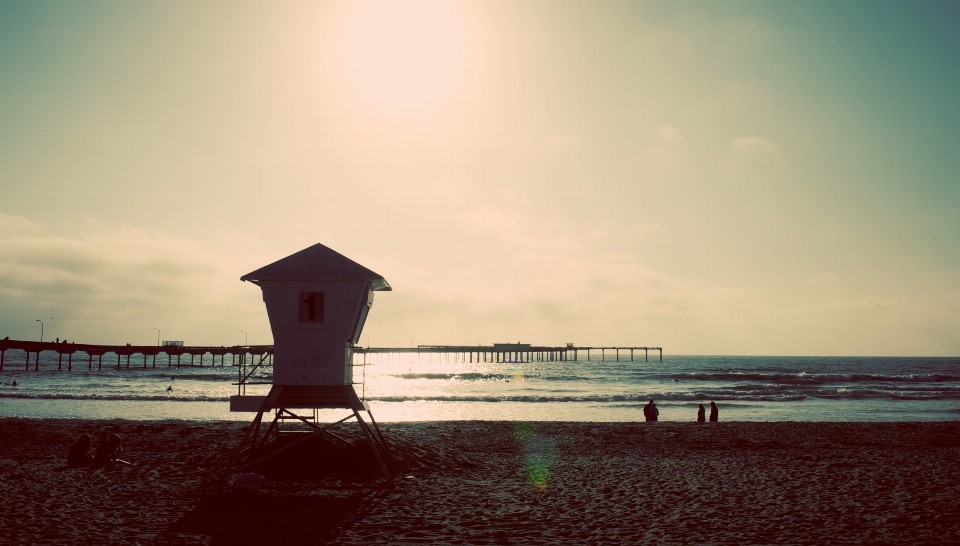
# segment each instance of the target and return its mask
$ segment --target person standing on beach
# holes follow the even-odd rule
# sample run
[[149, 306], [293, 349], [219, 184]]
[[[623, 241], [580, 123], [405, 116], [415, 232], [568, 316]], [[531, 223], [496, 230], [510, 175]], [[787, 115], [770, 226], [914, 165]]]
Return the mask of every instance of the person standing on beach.
[[647, 420], [655, 422], [658, 421], [659, 410], [652, 399], [649, 404], [649, 409], [648, 411], [649, 419]]
[[654, 403], [652, 399], [644, 406], [643, 411], [644, 417], [647, 422], [656, 420], [652, 415], [652, 411]]
[[718, 409], [714, 401], [709, 404], [711, 405], [710, 416], [710, 422], [717, 422], [718, 420]]
[[703, 405], [704, 404], [699, 404], [699, 407], [697, 417], [697, 422], [701, 423], [705, 422], [705, 409]]

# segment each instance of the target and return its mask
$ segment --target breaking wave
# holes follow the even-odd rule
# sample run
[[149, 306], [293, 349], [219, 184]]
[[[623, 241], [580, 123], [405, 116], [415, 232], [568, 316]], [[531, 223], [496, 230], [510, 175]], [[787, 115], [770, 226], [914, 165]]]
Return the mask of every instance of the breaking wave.
[[741, 382], [745, 381], [756, 382], [805, 385], [875, 382], [884, 383], [934, 383], [958, 381], [960, 377], [942, 374], [913, 374], [891, 375], [856, 374], [810, 374], [802, 372], [798, 373], [761, 373], [727, 372], [725, 373], [694, 373], [665, 375], [667, 378], [688, 381], [709, 381], [713, 382], [728, 381]]
[[210, 402], [229, 402], [229, 397], [213, 396], [187, 396], [120, 394], [93, 394], [27, 393], [0, 393], [0, 398], [67, 400], [127, 401], [184, 401], [195, 402], [199, 401]]

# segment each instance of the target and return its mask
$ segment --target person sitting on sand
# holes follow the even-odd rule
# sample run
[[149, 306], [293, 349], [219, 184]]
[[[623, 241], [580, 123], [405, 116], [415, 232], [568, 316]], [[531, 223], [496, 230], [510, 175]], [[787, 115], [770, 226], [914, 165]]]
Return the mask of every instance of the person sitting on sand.
[[92, 463], [94, 459], [89, 453], [92, 443], [91, 437], [87, 434], [82, 434], [71, 448], [68, 455], [67, 466], [75, 468], [86, 466]]
[[703, 405], [704, 404], [699, 404], [699, 407], [697, 417], [697, 422], [701, 423], [705, 422], [705, 409]]
[[94, 465], [98, 467], [113, 464], [116, 462], [123, 449], [121, 445], [121, 437], [117, 434], [111, 434], [106, 440], [101, 442], [97, 449], [96, 455], [94, 459]]
[[710, 418], [709, 417], [710, 422], [717, 422], [718, 420], [718, 409], [715, 403], [711, 401], [710, 404], [711, 405]]

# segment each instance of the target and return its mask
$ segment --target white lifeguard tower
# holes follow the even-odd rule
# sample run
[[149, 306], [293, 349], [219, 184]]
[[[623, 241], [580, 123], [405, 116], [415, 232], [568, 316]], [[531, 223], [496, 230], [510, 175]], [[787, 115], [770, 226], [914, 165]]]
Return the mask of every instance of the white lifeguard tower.
[[[274, 341], [272, 388], [266, 396], [232, 396], [230, 403], [231, 411], [254, 411], [258, 414], [235, 455], [234, 462], [248, 440], [254, 454], [242, 467], [249, 467], [316, 435], [329, 434], [326, 429], [355, 417], [369, 443], [385, 477], [392, 478], [384, 459], [395, 462], [366, 402], [359, 398], [353, 386], [353, 347], [358, 342], [373, 301], [374, 291], [390, 291], [391, 287], [383, 277], [321, 244], [316, 244], [241, 277], [241, 281], [248, 281], [260, 286], [268, 314]], [[269, 434], [278, 428], [278, 420], [293, 419], [313, 427], [313, 433], [257, 458], [255, 448], [264, 444]], [[353, 413], [335, 423], [321, 426], [315, 422], [318, 409], [346, 409]], [[274, 420], [262, 437], [258, 438], [263, 414], [275, 411]], [[294, 410], [312, 409], [311, 418], [299, 415]], [[367, 412], [373, 431], [360, 415]]]

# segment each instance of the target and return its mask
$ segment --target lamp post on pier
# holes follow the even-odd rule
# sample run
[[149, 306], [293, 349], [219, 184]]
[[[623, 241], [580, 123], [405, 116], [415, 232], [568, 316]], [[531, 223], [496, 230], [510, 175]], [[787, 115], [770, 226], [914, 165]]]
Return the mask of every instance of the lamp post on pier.
[[161, 332], [159, 328], [155, 327], [152, 328], [158, 331], [158, 337], [157, 346], [160, 346], [160, 342]]
[[[36, 319], [36, 321], [41, 323], [41, 331], [40, 342], [43, 342], [44, 323], [42, 320], [38, 319]], [[49, 320], [53, 320], [55, 318], [51, 316]]]
[[247, 346], [248, 335], [246, 331], [240, 330], [242, 331], [240, 332], [245, 334], [245, 339], [244, 346]]

